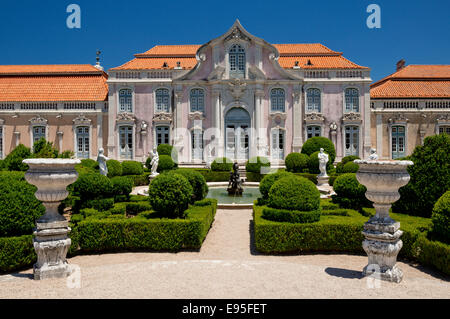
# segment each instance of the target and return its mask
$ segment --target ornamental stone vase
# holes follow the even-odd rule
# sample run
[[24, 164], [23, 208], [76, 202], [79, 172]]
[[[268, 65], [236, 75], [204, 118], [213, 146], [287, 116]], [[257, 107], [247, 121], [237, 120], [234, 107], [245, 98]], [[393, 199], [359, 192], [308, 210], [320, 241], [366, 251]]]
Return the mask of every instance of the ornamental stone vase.
[[373, 275], [377, 278], [387, 281], [395, 282], [399, 283], [402, 279], [404, 273], [396, 265], [397, 256], [403, 244], [399, 237], [404, 233], [400, 229], [400, 223], [390, 218], [389, 213], [392, 204], [401, 197], [397, 190], [409, 182], [410, 176], [407, 171], [408, 165], [413, 165], [412, 161], [382, 160], [355, 160], [359, 167], [356, 177], [359, 182], [367, 188], [365, 195], [372, 203], [377, 213], [365, 223], [363, 233], [365, 239], [362, 245], [368, 256], [368, 265], [364, 267], [363, 272], [365, 276]]
[[42, 202], [46, 209], [46, 213], [36, 221], [36, 226], [33, 240], [34, 246], [37, 256], [37, 261], [34, 265], [34, 279], [58, 278], [70, 275], [70, 269], [66, 259], [66, 255], [71, 243], [71, 239], [67, 237], [70, 230], [68, 222], [63, 216], [58, 213], [58, 207], [61, 201], [65, 199], [68, 195], [67, 186], [77, 180], [78, 174], [74, 167], [81, 160], [67, 159], [27, 159], [22, 162], [28, 164], [29, 168], [25, 175], [27, 182], [36, 186], [37, 190], [35, 194], [36, 198]]

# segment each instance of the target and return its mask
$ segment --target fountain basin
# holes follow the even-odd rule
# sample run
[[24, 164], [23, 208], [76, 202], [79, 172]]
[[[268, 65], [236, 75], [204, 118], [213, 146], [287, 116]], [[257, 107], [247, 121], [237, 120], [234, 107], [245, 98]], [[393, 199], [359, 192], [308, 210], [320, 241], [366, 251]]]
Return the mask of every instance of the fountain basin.
[[207, 198], [213, 198], [218, 200], [218, 208], [232, 209], [247, 208], [253, 208], [253, 202], [259, 197], [261, 197], [261, 193], [259, 191], [259, 183], [245, 183], [243, 188], [244, 188], [242, 195], [228, 195], [227, 189], [228, 183], [226, 182], [217, 182], [213, 183], [208, 183], [209, 190], [208, 193]]

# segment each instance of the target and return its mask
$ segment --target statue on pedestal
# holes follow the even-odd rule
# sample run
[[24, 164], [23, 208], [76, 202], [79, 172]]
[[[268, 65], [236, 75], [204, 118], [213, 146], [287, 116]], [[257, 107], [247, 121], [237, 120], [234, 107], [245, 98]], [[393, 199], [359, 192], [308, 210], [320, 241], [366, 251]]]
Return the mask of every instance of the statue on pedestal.
[[376, 149], [372, 148], [370, 151], [369, 160], [378, 160], [378, 156], [376, 152]]
[[228, 186], [227, 191], [229, 195], [242, 195], [243, 190], [242, 185], [242, 180], [240, 179], [240, 175], [238, 171], [239, 167], [238, 163], [236, 161], [233, 165], [233, 172], [230, 172], [230, 177]]
[[98, 158], [97, 156], [97, 161], [99, 164], [100, 175], [101, 174], [107, 177], [108, 171], [108, 167], [107, 169], [106, 161], [109, 159], [103, 154], [105, 149], [101, 148], [99, 150]]
[[150, 163], [151, 167], [151, 177], [154, 177], [160, 174], [157, 171], [157, 169], [159, 161], [159, 155], [156, 148], [154, 148], [153, 151], [150, 152], [151, 158], [152, 158]]
[[320, 147], [320, 151], [318, 155], [319, 161], [319, 166], [320, 174], [317, 176], [322, 177], [328, 177], [327, 173], [326, 172], [326, 166], [329, 160], [328, 154], [324, 153], [324, 149]]

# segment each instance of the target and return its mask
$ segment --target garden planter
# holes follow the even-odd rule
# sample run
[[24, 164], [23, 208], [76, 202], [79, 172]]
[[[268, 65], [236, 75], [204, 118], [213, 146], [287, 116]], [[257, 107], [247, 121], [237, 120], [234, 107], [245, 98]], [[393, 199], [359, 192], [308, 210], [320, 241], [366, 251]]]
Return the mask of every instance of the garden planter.
[[399, 237], [404, 233], [400, 230], [400, 223], [390, 218], [389, 213], [392, 204], [400, 198], [398, 189], [408, 183], [410, 178], [406, 168], [410, 165], [414, 165], [412, 161], [380, 160], [355, 160], [354, 162], [360, 166], [356, 176], [359, 182], [367, 188], [365, 195], [372, 202], [377, 213], [365, 223], [363, 233], [365, 239], [363, 242], [363, 247], [368, 256], [368, 265], [362, 270], [365, 276], [373, 275], [377, 278], [388, 281], [397, 282], [401, 282], [403, 275], [401, 269], [396, 266], [397, 256], [403, 244]]
[[66, 260], [66, 255], [72, 241], [67, 237], [70, 230], [68, 226], [68, 222], [63, 216], [58, 213], [58, 207], [61, 201], [65, 199], [68, 195], [67, 186], [77, 180], [78, 174], [74, 167], [81, 160], [65, 159], [27, 159], [22, 162], [29, 165], [29, 169], [25, 175], [26, 180], [37, 187], [36, 198], [42, 202], [46, 209], [45, 214], [36, 221], [36, 225], [33, 241], [37, 256], [37, 261], [34, 266], [34, 279], [57, 278], [66, 276], [70, 274], [69, 266]]

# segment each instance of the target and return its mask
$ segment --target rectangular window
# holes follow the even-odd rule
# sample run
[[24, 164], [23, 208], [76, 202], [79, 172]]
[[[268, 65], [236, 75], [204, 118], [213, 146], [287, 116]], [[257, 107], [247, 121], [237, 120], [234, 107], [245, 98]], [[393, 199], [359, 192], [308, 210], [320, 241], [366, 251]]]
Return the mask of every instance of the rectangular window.
[[284, 131], [279, 129], [276, 129], [272, 131], [272, 159], [281, 160], [285, 159], [284, 158], [284, 144], [285, 140]]
[[195, 160], [203, 160], [203, 131], [201, 130], [193, 130], [191, 134], [192, 140], [191, 138], [192, 146], [192, 159]]
[[34, 126], [33, 129], [33, 143], [37, 142], [38, 141], [42, 138], [46, 139], [46, 127], [44, 126]]
[[89, 131], [89, 127], [77, 127], [76, 133], [77, 137], [76, 136], [77, 142], [77, 148], [76, 146], [77, 152], [77, 158], [89, 158]]
[[161, 144], [170, 144], [169, 135], [169, 127], [167, 126], [159, 126], [157, 127], [156, 128], [156, 138], [157, 146]]
[[359, 127], [357, 126], [346, 126], [345, 129], [345, 156], [351, 155], [355, 155], [358, 156], [359, 150]]
[[405, 156], [405, 143], [406, 139], [405, 134], [405, 127], [403, 126], [392, 126], [392, 138], [391, 142], [392, 146], [392, 158], [395, 159], [400, 158]]
[[441, 134], [445, 133], [450, 135], [450, 125], [448, 126], [439, 126], [439, 134]]
[[170, 97], [168, 89], [160, 89], [156, 90], [156, 111], [159, 112], [167, 112], [167, 114], [170, 110], [169, 97]]
[[308, 126], [307, 129], [307, 139], [311, 138], [312, 137], [321, 136], [321, 127], [319, 126]]
[[131, 126], [121, 126], [119, 129], [120, 154], [120, 157], [124, 159], [132, 159], [133, 157], [133, 137], [132, 133], [133, 131], [133, 127]]

